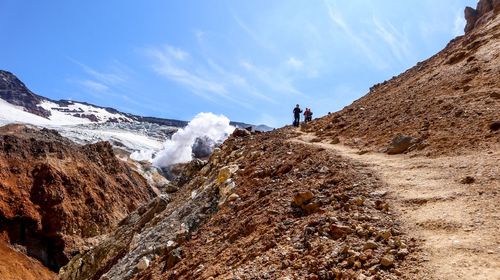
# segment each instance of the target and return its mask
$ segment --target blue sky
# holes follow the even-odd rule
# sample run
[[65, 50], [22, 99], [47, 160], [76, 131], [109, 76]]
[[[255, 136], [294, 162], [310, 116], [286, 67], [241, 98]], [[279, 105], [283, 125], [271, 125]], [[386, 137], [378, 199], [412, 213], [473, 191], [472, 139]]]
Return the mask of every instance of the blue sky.
[[36, 93], [55, 99], [72, 99], [113, 107], [127, 112], [151, 116], [189, 120], [200, 111], [224, 114], [233, 120], [278, 126], [292, 122], [291, 110], [296, 103], [312, 108], [316, 117], [338, 110], [367, 93], [369, 87], [392, 77], [441, 50], [452, 38], [463, 33], [463, 10], [465, 6], [476, 6], [477, 0], [414, 0], [404, 1], [382, 0], [336, 1], [307, 0], [189, 1], [74, 0], [0, 0], [0, 24], [3, 28], [0, 43], [0, 68], [15, 73]]

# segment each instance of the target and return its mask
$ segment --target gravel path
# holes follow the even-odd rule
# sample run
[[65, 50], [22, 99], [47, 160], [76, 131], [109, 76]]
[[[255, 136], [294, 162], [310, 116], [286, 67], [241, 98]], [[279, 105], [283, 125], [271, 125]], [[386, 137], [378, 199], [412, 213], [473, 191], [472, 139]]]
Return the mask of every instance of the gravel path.
[[[422, 241], [422, 254], [420, 258], [421, 267], [408, 268], [407, 277], [415, 279], [476, 279], [500, 279], [500, 149], [477, 154], [435, 158], [413, 157], [406, 155], [389, 155], [378, 153], [361, 153], [357, 150], [340, 144], [335, 145], [321, 142], [316, 142], [313, 135], [305, 134], [293, 140], [329, 149], [342, 156], [356, 161], [375, 171], [385, 183], [386, 194], [393, 202], [394, 211], [399, 214], [405, 231], [408, 235]], [[467, 175], [472, 182], [465, 183]]]

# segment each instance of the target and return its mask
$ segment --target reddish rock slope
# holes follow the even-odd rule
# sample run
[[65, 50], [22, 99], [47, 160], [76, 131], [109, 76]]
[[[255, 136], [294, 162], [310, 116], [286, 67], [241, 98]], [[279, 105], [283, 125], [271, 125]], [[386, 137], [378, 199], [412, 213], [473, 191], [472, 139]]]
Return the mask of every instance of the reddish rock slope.
[[108, 232], [112, 228], [124, 217], [143, 203], [151, 199], [153, 195], [144, 178], [115, 157], [111, 145], [106, 142], [80, 146], [60, 136], [56, 131], [29, 127], [20, 125], [8, 125], [0, 128], [0, 238], [11, 244], [15, 244], [27, 254], [39, 260], [48, 267], [56, 271], [86, 244], [86, 239]]

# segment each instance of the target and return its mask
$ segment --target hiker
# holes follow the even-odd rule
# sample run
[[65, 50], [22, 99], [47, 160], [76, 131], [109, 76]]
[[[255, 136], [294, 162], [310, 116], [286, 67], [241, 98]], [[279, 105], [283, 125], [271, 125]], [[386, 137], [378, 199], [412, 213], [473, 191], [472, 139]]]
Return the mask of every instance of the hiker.
[[308, 113], [306, 119], [307, 117], [307, 122], [308, 122], [312, 121], [312, 117], [313, 113], [309, 107], [308, 109]]
[[312, 119], [312, 110], [311, 112], [310, 108], [306, 108], [305, 112], [304, 113], [304, 120], [306, 123], [311, 121]]
[[301, 111], [300, 107], [298, 103], [294, 109], [293, 108], [294, 120], [293, 124], [295, 127], [299, 127], [300, 121], [300, 114], [302, 113], [302, 109]]

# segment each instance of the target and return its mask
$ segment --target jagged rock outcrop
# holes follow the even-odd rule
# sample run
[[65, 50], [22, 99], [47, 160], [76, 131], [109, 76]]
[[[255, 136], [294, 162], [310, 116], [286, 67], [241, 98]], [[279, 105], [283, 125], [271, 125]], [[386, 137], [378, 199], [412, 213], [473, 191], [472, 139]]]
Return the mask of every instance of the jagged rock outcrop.
[[[177, 180], [178, 191], [169, 196], [163, 196], [140, 208], [120, 223], [115, 232], [97, 246], [76, 256], [61, 270], [60, 279], [287, 279], [328, 279], [356, 277], [363, 274], [384, 278], [395, 277], [393, 267], [401, 267], [407, 255], [413, 251], [413, 243], [402, 236], [390, 213], [382, 193], [375, 192], [381, 182], [368, 171], [325, 150], [287, 141], [295, 135], [291, 130], [286, 129], [264, 134], [232, 136], [220, 148], [215, 150], [207, 163], [196, 162], [186, 168], [186, 173]], [[368, 241], [372, 246], [365, 248]]]
[[485, 23], [486, 22], [490, 21], [492, 17], [493, 17], [500, 12], [500, 0], [480, 0], [477, 5], [476, 10], [470, 7], [466, 7], [464, 12], [466, 21], [465, 33], [472, 31], [476, 27]]
[[19, 248], [29, 256], [36, 258], [46, 266], [55, 271], [67, 263], [70, 258], [84, 248], [93, 244], [98, 236], [109, 232], [121, 219], [154, 196], [145, 179], [116, 157], [111, 146], [107, 141], [81, 146], [74, 143], [63, 137], [53, 130], [17, 125], [9, 125], [0, 128], [0, 239]]
[[500, 14], [491, 8], [498, 9], [498, 1], [479, 1], [477, 14], [485, 24], [477, 22], [474, 30], [451, 41], [442, 51], [401, 74], [371, 88], [369, 93], [342, 110], [310, 123], [303, 130], [316, 133], [319, 138], [332, 141], [337, 139], [346, 144], [365, 150], [385, 151], [390, 147], [392, 139], [399, 134], [414, 138], [413, 142], [405, 152], [427, 155], [458, 154], [467, 151], [497, 149], [500, 142], [500, 132], [491, 128], [492, 123], [499, 121], [500, 99]]

